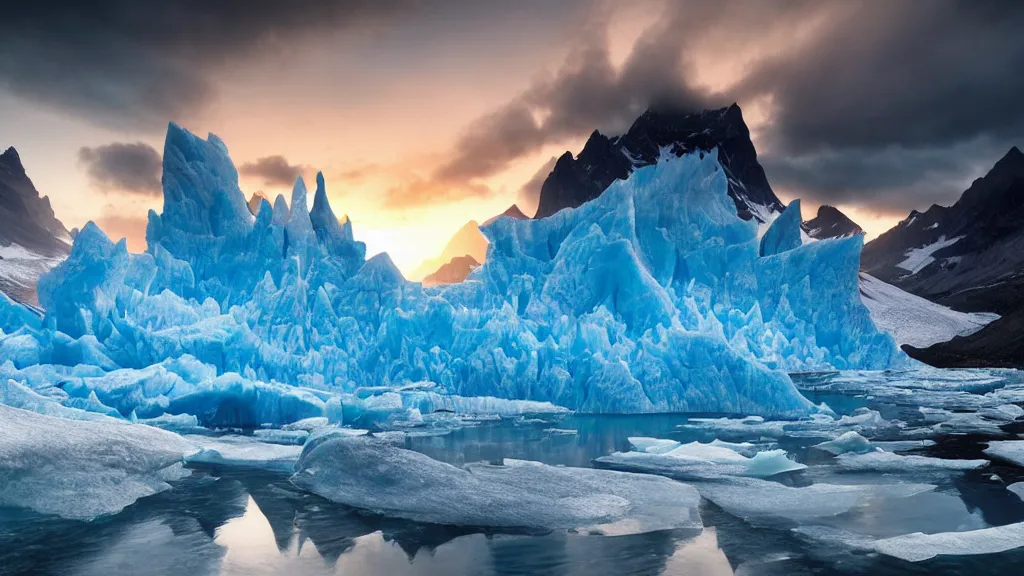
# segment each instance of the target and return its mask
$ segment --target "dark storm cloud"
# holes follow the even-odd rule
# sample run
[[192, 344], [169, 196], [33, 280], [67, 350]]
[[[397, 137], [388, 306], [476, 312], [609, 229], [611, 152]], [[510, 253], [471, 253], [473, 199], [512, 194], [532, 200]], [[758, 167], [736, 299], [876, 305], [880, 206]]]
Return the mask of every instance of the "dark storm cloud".
[[968, 185], [972, 176], [986, 172], [1007, 149], [995, 147], [991, 142], [973, 141], [950, 148], [922, 148], [918, 149], [892, 148], [871, 150], [812, 153], [787, 157], [768, 155], [760, 159], [775, 190], [794, 196], [825, 204], [862, 205], [877, 213], [901, 215], [912, 209], [921, 209], [935, 203], [945, 205], [955, 202]]
[[772, 121], [765, 134], [768, 152], [762, 159], [772, 183], [800, 190], [822, 202], [864, 204], [898, 212], [956, 200], [964, 182], [985, 172], [1012, 145], [1024, 142], [1024, 4], [1011, 2], [902, 1], [837, 4], [815, 39], [801, 50], [759, 62], [737, 88], [737, 99], [769, 95], [773, 104]]
[[683, 48], [687, 30], [698, 19], [675, 7], [668, 10], [661, 21], [641, 35], [624, 64], [618, 69], [612, 64], [604, 22], [594, 23], [555, 75], [535, 82], [531, 87], [502, 107], [478, 119], [466, 129], [456, 145], [453, 159], [439, 168], [435, 176], [440, 180], [462, 181], [499, 172], [511, 162], [548, 144], [587, 134], [596, 128], [621, 130], [653, 103], [670, 102], [678, 106], [699, 109], [709, 104], [707, 94], [685, 82], [682, 72], [686, 65]]
[[147, 195], [159, 195], [161, 191], [161, 155], [151, 146], [142, 142], [130, 143], [116, 143], [95, 147], [82, 147], [78, 153], [78, 160], [85, 169], [91, 181], [100, 189], [106, 191], [119, 191]]
[[[772, 183], [826, 203], [876, 203], [880, 209], [901, 212], [956, 198], [962, 184], [986, 171], [1011, 145], [1024, 143], [1024, 3], [942, 0], [924, 3], [908, 0], [829, 3], [779, 0], [771, 2], [673, 2], [655, 27], [642, 35], [622, 68], [612, 67], [600, 25], [595, 27], [554, 77], [539, 81], [505, 105], [478, 119], [466, 129], [450, 161], [437, 172], [437, 178], [461, 181], [499, 172], [514, 160], [551, 143], [585, 135], [595, 128], [617, 134], [648, 105], [667, 101], [678, 107], [701, 108], [737, 101], [745, 108], [755, 101], [769, 102], [769, 124], [760, 128], [761, 157]], [[754, 46], [757, 58], [745, 60], [739, 82], [720, 93], [709, 93], [690, 82], [695, 58], [705, 63], [726, 62], [733, 46]]]
[[810, 47], [792, 54], [761, 62], [739, 87], [739, 94], [770, 93], [774, 98], [775, 139], [789, 151], [800, 153], [826, 148], [875, 147], [881, 144], [931, 147], [959, 142], [982, 135], [1002, 137], [1019, 136], [1024, 122], [1024, 73], [1024, 3], [973, 1], [936, 1], [922, 3], [905, 0], [894, 2], [870, 2], [840, 6]]
[[242, 164], [239, 168], [239, 173], [244, 176], [260, 179], [265, 185], [272, 186], [291, 187], [302, 173], [310, 171], [307, 166], [290, 164], [285, 157], [278, 154], [260, 158], [255, 161]]
[[190, 0], [143, 2], [132, 0], [41, 0], [6, 3], [0, 11], [0, 87], [32, 100], [85, 114], [92, 121], [119, 127], [162, 127], [169, 118], [181, 119], [208, 101], [214, 91], [210, 72], [232, 58], [243, 57], [260, 48], [279, 47], [302, 36], [358, 26], [403, 10], [412, 2], [367, 0], [286, 2], [271, 0], [222, 1]]

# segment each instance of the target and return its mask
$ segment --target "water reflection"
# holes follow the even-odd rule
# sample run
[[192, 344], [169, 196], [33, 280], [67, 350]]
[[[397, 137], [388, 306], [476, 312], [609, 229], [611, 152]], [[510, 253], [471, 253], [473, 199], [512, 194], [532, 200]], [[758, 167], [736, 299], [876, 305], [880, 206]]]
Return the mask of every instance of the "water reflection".
[[[700, 534], [675, 531], [616, 537], [557, 534], [515, 534], [423, 524], [365, 514], [293, 488], [285, 474], [203, 467], [175, 485], [174, 489], [140, 501], [117, 515], [86, 523], [0, 508], [0, 574], [172, 574], [417, 575], [614, 575], [851, 574], [959, 573], [976, 575], [1012, 572], [1024, 559], [1024, 550], [982, 557], [939, 558], [918, 564], [837, 548], [798, 537], [784, 527], [754, 526], [706, 502], [700, 508], [706, 529]], [[510, 458], [539, 460], [551, 464], [587, 466], [594, 457], [625, 448], [628, 435], [709, 441], [709, 432], [678, 429], [687, 419], [681, 416], [616, 417], [572, 417], [556, 422], [501, 423], [461, 429], [444, 436], [408, 438], [406, 446], [453, 463]], [[880, 537], [912, 530], [927, 532], [952, 531], [1006, 523], [1024, 518], [1024, 504], [988, 476], [996, 472], [1007, 482], [1024, 480], [1020, 469], [995, 464], [989, 469], [953, 476], [936, 490], [883, 506], [867, 506], [821, 522]], [[928, 454], [975, 457], [982, 447], [976, 437], [939, 439]], [[810, 458], [805, 446], [815, 439], [785, 445], [799, 458]], [[575, 430], [575, 434], [552, 432], [551, 428]]]

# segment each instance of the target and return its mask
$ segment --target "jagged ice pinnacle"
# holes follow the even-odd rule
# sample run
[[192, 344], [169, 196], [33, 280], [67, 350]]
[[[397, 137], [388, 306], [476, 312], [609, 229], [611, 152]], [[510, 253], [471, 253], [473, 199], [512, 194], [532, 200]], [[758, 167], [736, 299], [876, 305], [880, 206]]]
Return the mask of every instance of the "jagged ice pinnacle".
[[[715, 150], [664, 159], [612, 184], [598, 199], [540, 220], [499, 219], [481, 228], [490, 241], [486, 262], [463, 283], [433, 288], [406, 281], [386, 253], [365, 259], [365, 244], [354, 240], [351, 222], [340, 223], [329, 205], [324, 178], [319, 174], [311, 213], [303, 180], [295, 182], [290, 209], [281, 197], [251, 215], [224, 142], [212, 135], [204, 140], [171, 123], [163, 157], [164, 209], [149, 213], [146, 253], [130, 255], [124, 241], [113, 243], [91, 222], [78, 234], [69, 258], [39, 282], [44, 319], [21, 313], [11, 301], [0, 301], [0, 383], [34, 389], [50, 402], [126, 417], [189, 413], [206, 423], [281, 423], [324, 414], [333, 398], [365, 388], [433, 382], [431, 402], [451, 396], [543, 401], [586, 412], [706, 411], [769, 415], [800, 414], [814, 409], [793, 385], [786, 372], [833, 369], [882, 369], [907, 361], [890, 337], [875, 328], [857, 293], [860, 236], [799, 245], [799, 203], [791, 204], [758, 242], [756, 224], [739, 219]], [[427, 402], [421, 393], [403, 395], [398, 403]]]

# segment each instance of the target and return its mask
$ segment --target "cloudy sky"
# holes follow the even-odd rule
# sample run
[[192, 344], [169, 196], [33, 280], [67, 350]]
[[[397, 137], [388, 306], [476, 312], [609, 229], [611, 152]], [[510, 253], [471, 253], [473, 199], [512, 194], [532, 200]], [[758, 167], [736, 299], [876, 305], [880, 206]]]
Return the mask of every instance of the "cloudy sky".
[[333, 208], [352, 217], [357, 238], [366, 241], [371, 253], [387, 250], [405, 272], [439, 251], [453, 232], [472, 217], [482, 221], [517, 201], [528, 214], [535, 210], [537, 189], [554, 155], [578, 150], [592, 129], [619, 134], [652, 102], [671, 101], [694, 109], [740, 103], [772, 186], [784, 200], [803, 197], [808, 213], [824, 202], [841, 207], [874, 236], [913, 210], [951, 202], [1013, 145], [1024, 145], [1024, 2], [882, 0], [829, 2], [749, 0], [620, 2], [580, 1], [373, 0], [282, 2], [269, 0], [145, 2], [129, 0], [39, 0], [6, 6], [0, 19], [0, 148], [16, 146], [34, 182], [69, 228], [95, 219], [112, 237], [128, 236], [132, 249], [144, 248], [145, 211], [159, 208], [162, 137], [170, 120], [200, 134], [216, 133], [228, 143], [245, 192], [288, 193], [295, 178], [323, 170]]

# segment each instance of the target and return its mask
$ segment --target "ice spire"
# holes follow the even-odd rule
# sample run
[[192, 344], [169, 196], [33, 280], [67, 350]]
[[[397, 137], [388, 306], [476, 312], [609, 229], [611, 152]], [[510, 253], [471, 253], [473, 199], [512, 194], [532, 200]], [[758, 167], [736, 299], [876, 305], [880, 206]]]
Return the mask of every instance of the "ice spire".
[[802, 221], [801, 217], [800, 200], [796, 199], [792, 201], [778, 217], [771, 224], [761, 240], [760, 247], [760, 256], [766, 256], [775, 255], [799, 247], [801, 243], [801, 227]]

